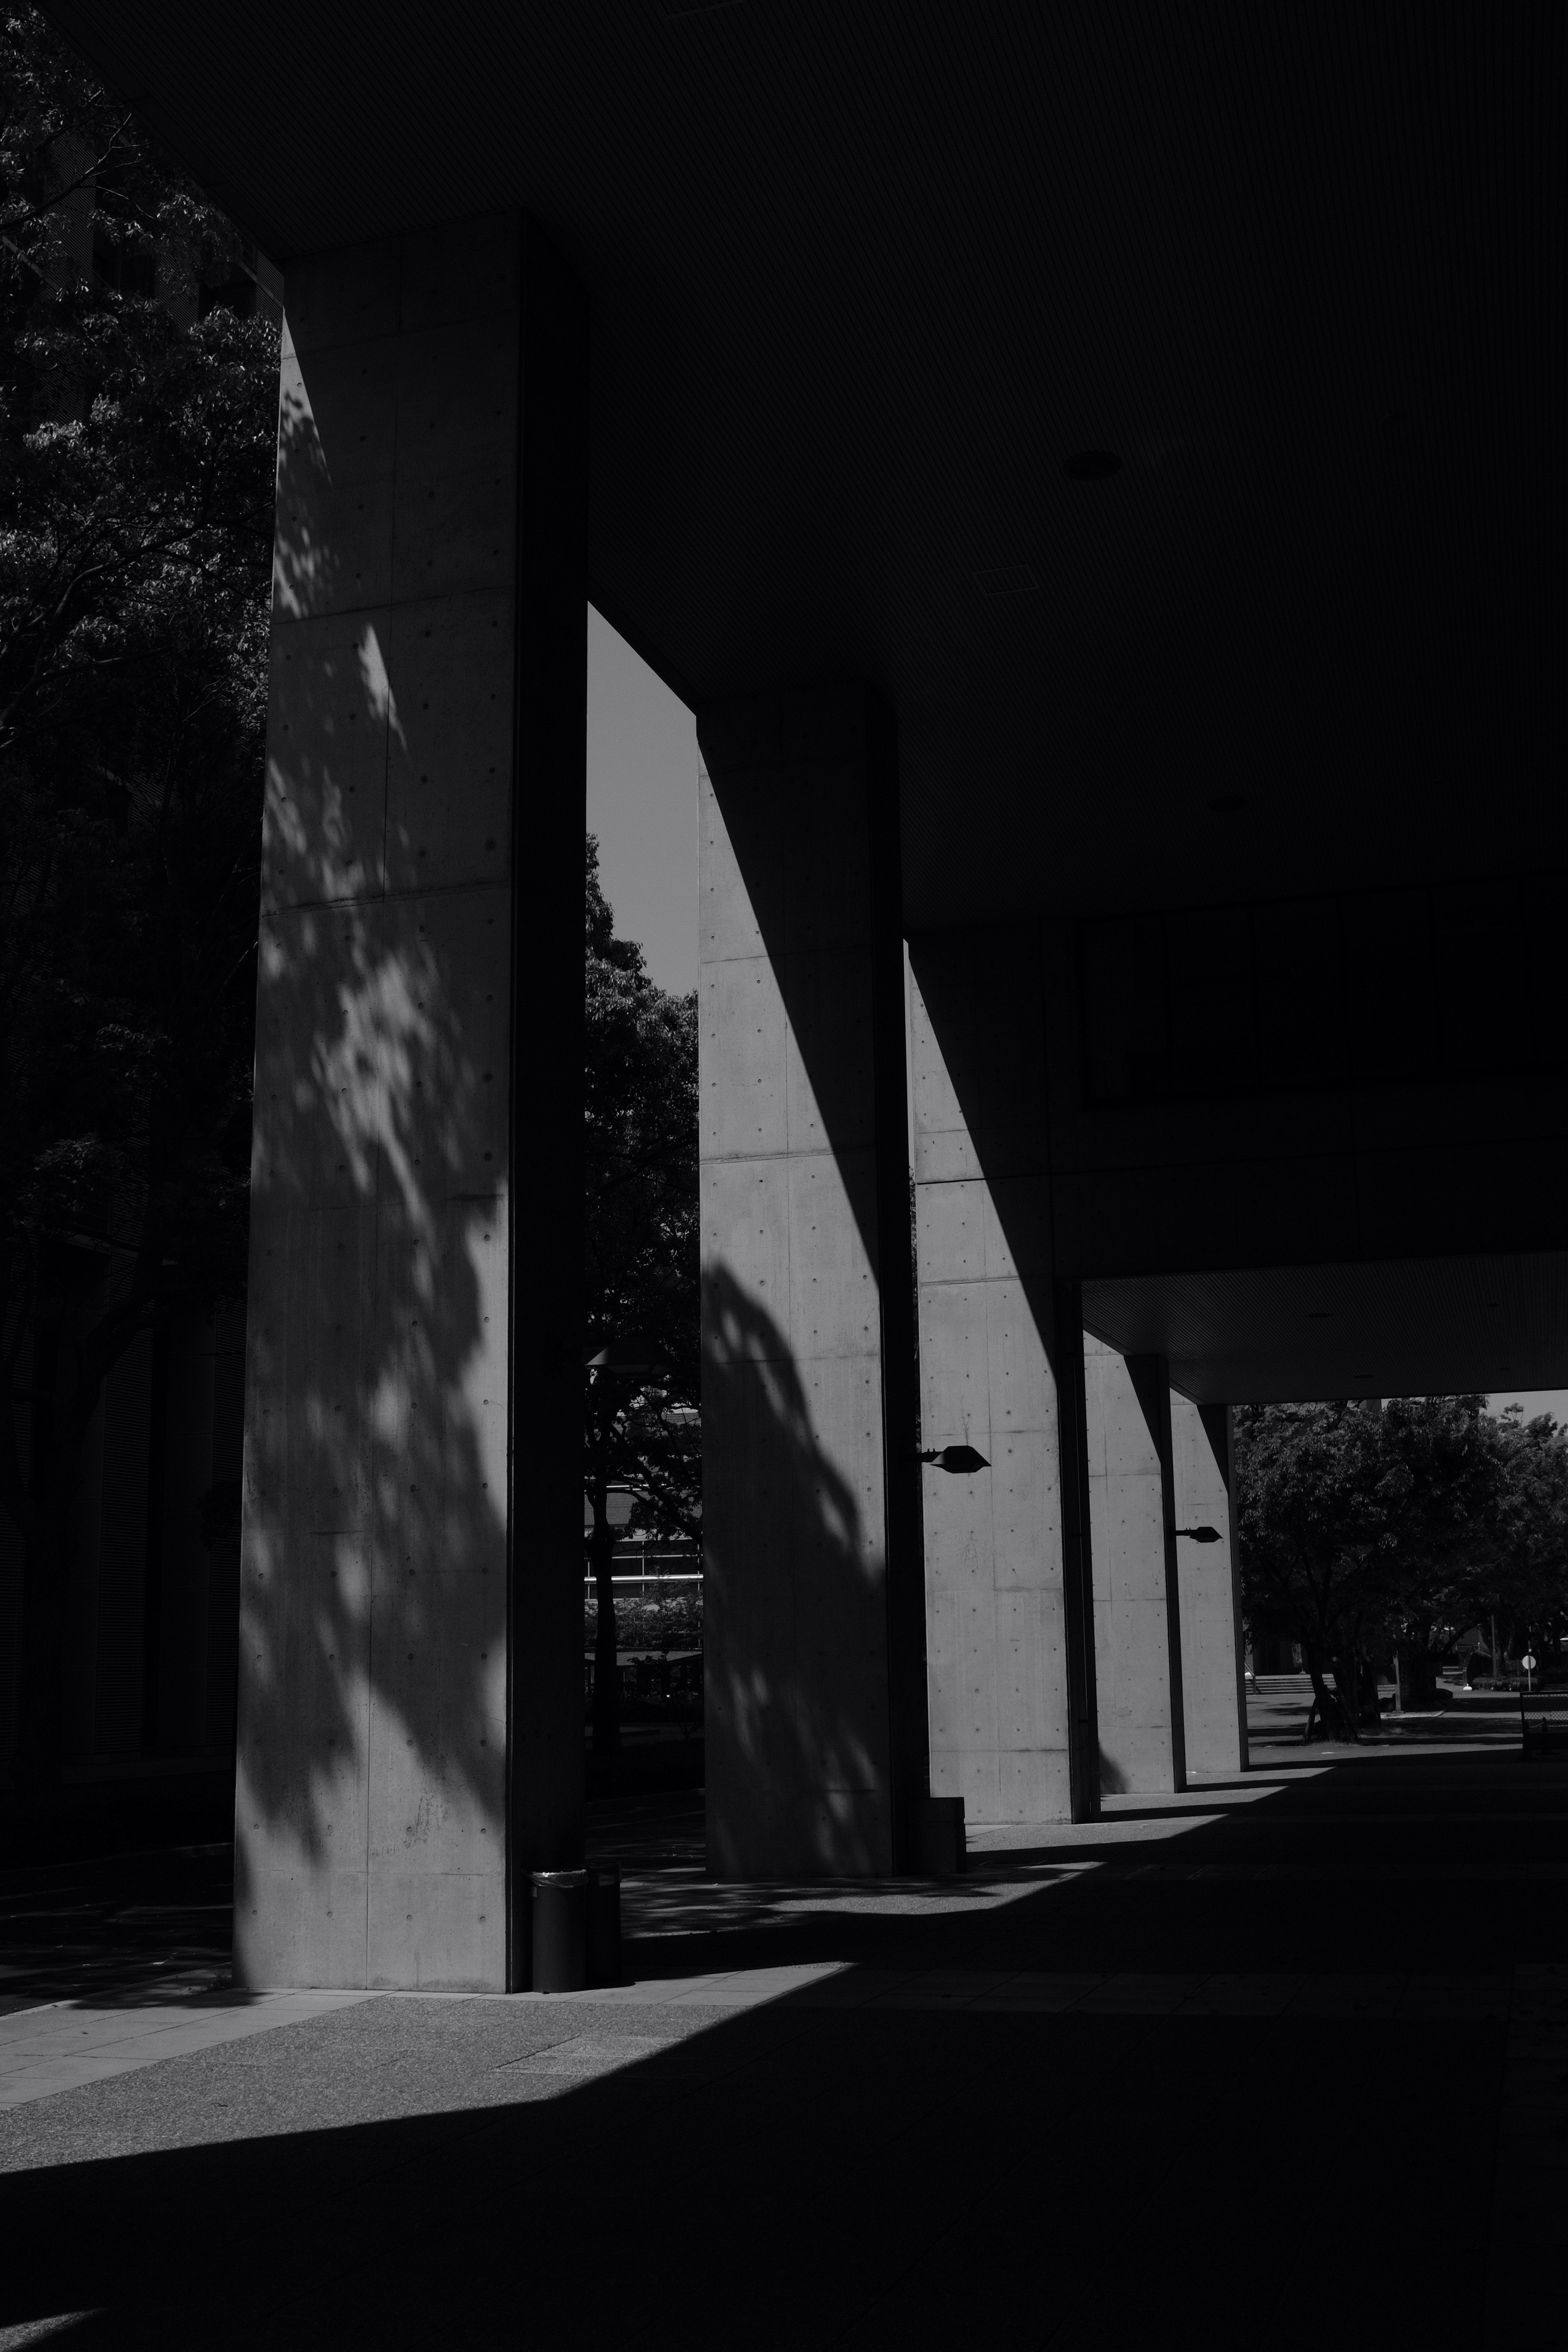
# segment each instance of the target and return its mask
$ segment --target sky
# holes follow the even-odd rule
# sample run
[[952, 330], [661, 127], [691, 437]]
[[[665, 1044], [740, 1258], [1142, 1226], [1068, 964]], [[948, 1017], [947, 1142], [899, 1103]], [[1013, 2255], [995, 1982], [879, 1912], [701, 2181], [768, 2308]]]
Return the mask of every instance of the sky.
[[1568, 1423], [1568, 1391], [1546, 1391], [1497, 1393], [1491, 1397], [1490, 1407], [1495, 1413], [1500, 1414], [1508, 1403], [1516, 1400], [1523, 1404], [1527, 1420], [1549, 1412], [1558, 1423]]
[[[652, 978], [667, 990], [685, 992], [698, 980], [697, 800], [698, 751], [693, 715], [601, 617], [590, 607], [587, 807], [589, 827], [599, 836], [601, 877], [620, 934], [643, 945]], [[1544, 1412], [1568, 1423], [1568, 1391], [1498, 1393], [1490, 1401], [1497, 1413], [1518, 1393], [1529, 1418]]]
[[644, 946], [650, 975], [661, 987], [681, 993], [696, 986], [698, 978], [698, 751], [693, 715], [598, 614], [590, 607], [587, 743], [587, 823], [599, 838], [601, 880], [616, 919], [616, 932]]

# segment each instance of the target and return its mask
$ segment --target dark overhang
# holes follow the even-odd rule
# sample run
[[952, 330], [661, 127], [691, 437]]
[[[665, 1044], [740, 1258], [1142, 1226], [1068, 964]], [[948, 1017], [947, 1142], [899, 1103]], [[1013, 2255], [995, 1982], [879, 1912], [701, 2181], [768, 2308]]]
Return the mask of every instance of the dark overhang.
[[1552, 7], [1028, 5], [963, 9], [901, 0], [744, 0], [704, 9], [627, 0], [405, 7], [304, 0], [59, 0], [54, 12], [279, 260], [416, 224], [521, 205], [549, 226], [591, 289], [594, 320], [592, 575], [609, 613], [696, 698], [779, 683], [868, 677], [893, 695], [904, 730], [907, 905], [912, 927], [1042, 908], [1171, 903], [1517, 870], [1562, 856], [1564, 16]]

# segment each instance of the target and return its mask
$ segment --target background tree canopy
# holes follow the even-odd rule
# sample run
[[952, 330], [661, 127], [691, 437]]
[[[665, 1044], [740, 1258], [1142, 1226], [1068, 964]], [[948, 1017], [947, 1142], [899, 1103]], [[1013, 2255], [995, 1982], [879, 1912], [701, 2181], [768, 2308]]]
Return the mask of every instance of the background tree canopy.
[[30, 10], [0, 18], [0, 1325], [5, 1345], [0, 1503], [22, 1530], [25, 1548], [23, 1777], [49, 1779], [56, 1762], [61, 1582], [83, 1437], [114, 1360], [153, 1316], [243, 1292], [278, 352], [278, 316], [261, 305], [240, 236]]
[[[254, 257], [237, 231], [34, 12], [16, 7], [0, 17], [0, 1505], [24, 1539], [24, 1713], [16, 1764], [25, 1781], [58, 1777], [63, 1621], [84, 1444], [109, 1373], [128, 1345], [159, 1318], [244, 1297], [279, 318], [258, 294]], [[644, 1340], [658, 1377], [586, 1381], [584, 1483], [606, 1536], [608, 1487], [630, 1491], [636, 1525], [662, 1535], [693, 1535], [699, 1518], [696, 1002], [656, 988], [635, 945], [616, 939], [588, 841], [586, 913], [587, 1339]]]
[[588, 835], [586, 865], [586, 1284], [588, 1350], [609, 1347], [634, 1366], [623, 1371], [611, 1363], [585, 1376], [584, 1489], [593, 1517], [590, 1549], [595, 1592], [595, 1750], [612, 1759], [618, 1741], [617, 1635], [612, 1578], [616, 1531], [610, 1523], [609, 1496], [616, 1489], [631, 1496], [631, 1526], [657, 1536], [695, 1538], [700, 1515], [697, 996], [669, 994], [647, 977], [640, 947], [616, 938], [598, 877], [596, 842]]
[[1236, 1415], [1237, 1520], [1245, 1605], [1255, 1636], [1266, 1627], [1299, 1643], [1316, 1696], [1310, 1727], [1352, 1739], [1375, 1703], [1374, 1672], [1398, 1659], [1406, 1695], [1417, 1702], [1432, 1699], [1436, 1670], [1466, 1632], [1496, 1618], [1516, 1645], [1528, 1635], [1556, 1664], [1568, 1622], [1568, 1433], [1546, 1417], [1527, 1423], [1517, 1406], [1494, 1418], [1481, 1395], [1241, 1407]]

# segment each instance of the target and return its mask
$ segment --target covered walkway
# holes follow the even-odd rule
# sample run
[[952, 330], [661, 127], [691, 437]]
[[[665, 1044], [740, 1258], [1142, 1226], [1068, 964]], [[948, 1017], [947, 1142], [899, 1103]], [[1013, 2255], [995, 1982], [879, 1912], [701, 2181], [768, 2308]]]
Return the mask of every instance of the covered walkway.
[[[5, 1963], [34, 1993], [1, 2019], [0, 2344], [946, 2345], [1282, 2347], [1380, 2343], [1413, 2326], [1426, 2345], [1495, 2344], [1550, 2329], [1568, 2203], [1567, 1766], [1530, 1766], [1495, 1736], [1334, 1757], [1279, 1746], [1250, 1776], [1167, 1801], [1112, 1801], [1100, 1823], [976, 1832], [971, 1874], [959, 1883], [715, 1885], [703, 1873], [700, 1798], [595, 1808], [589, 1843], [627, 1871], [628, 1984], [584, 1997], [315, 1996], [310, 2014], [224, 1991], [195, 1947], [186, 1981], [160, 1988], [146, 1939], [45, 2011], [23, 1905], [8, 1900]], [[80, 2071], [83, 2028], [116, 2063], [96, 2082]], [[191, 1935], [190, 1893], [175, 1891], [173, 1934]], [[53, 2032], [62, 2088], [39, 2087]]]

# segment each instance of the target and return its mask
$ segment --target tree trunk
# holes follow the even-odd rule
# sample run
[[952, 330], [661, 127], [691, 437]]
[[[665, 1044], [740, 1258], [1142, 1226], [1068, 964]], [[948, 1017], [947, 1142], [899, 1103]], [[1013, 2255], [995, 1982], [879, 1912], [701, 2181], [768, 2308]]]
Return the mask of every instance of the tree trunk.
[[1355, 1738], [1353, 1726], [1347, 1728], [1346, 1712], [1337, 1693], [1329, 1691], [1321, 1664], [1309, 1654], [1307, 1664], [1314, 1693], [1314, 1700], [1303, 1729], [1304, 1740]]
[[1400, 1657], [1404, 1705], [1406, 1708], [1431, 1709], [1436, 1705], [1436, 1662], [1424, 1650], [1408, 1648], [1401, 1651]]
[[1331, 1661], [1341, 1727], [1334, 1736], [1353, 1743], [1359, 1742], [1362, 1717], [1361, 1661], [1354, 1652], [1348, 1654], [1337, 1654]]
[[592, 1497], [595, 1519], [590, 1543], [596, 1609], [593, 1719], [593, 1753], [595, 1759], [615, 1768], [618, 1763], [620, 1746], [619, 1673], [613, 1578], [615, 1535], [608, 1519], [606, 1479], [595, 1477]]
[[1358, 1660], [1360, 1671], [1360, 1698], [1359, 1717], [1360, 1723], [1377, 1728], [1381, 1722], [1382, 1706], [1375, 1666], [1363, 1657]]

